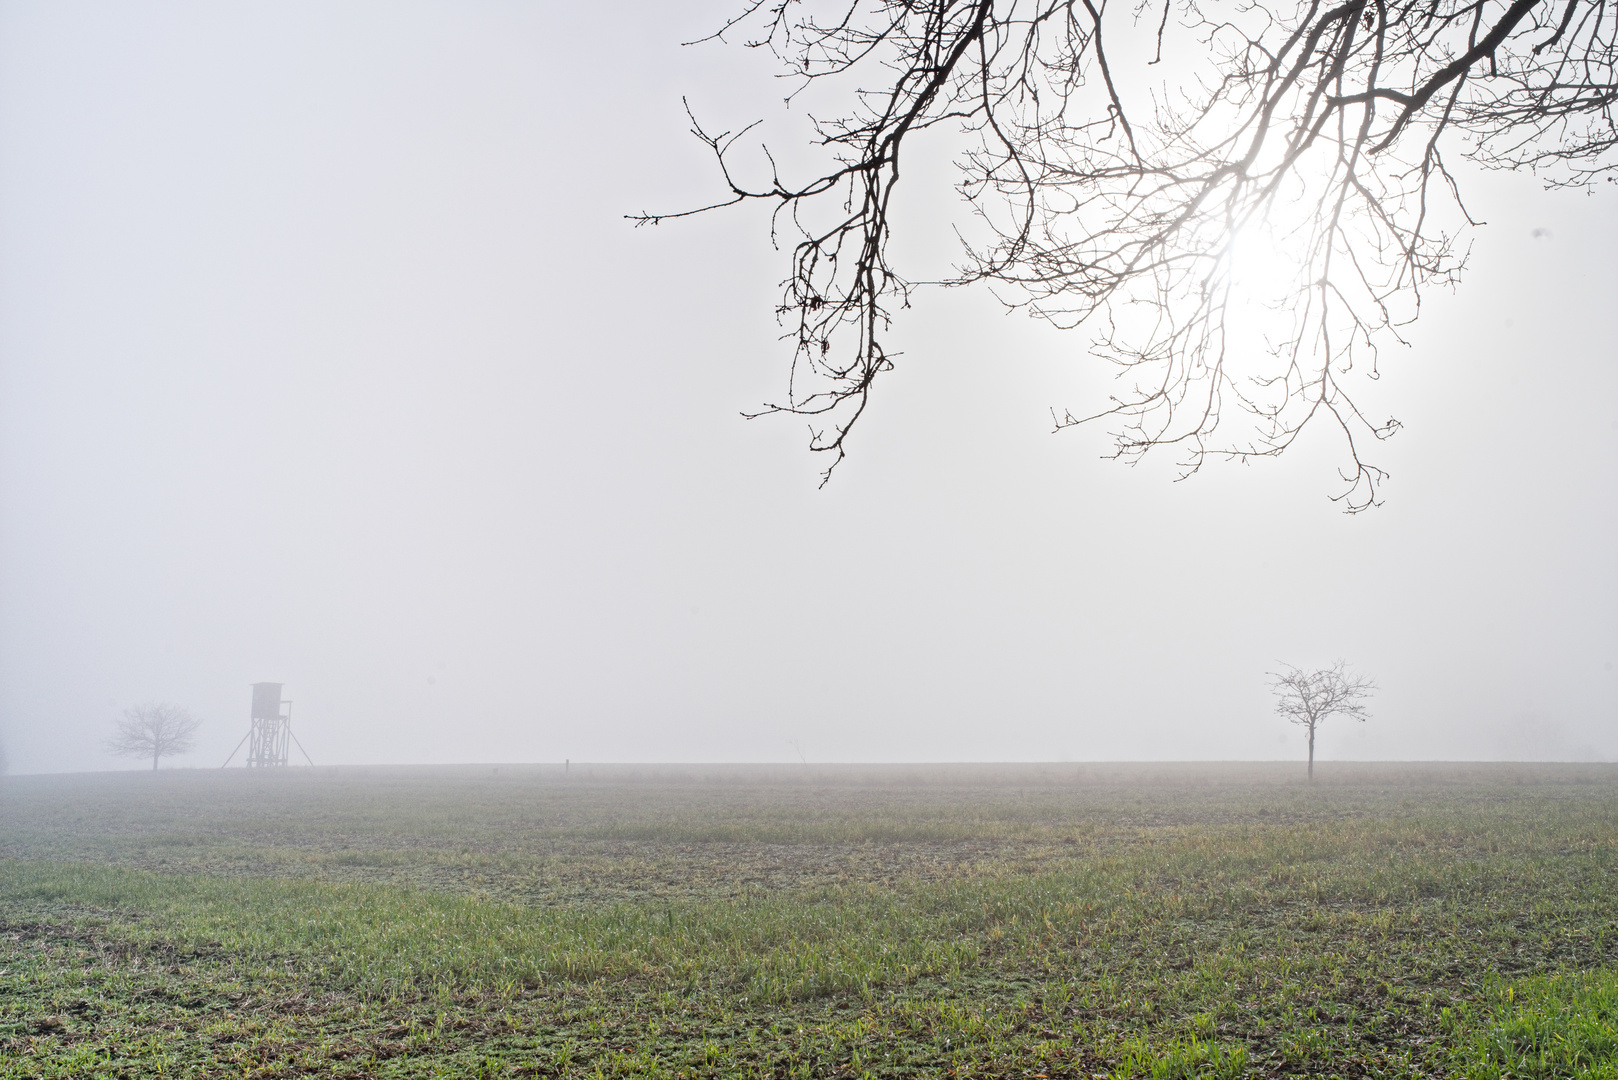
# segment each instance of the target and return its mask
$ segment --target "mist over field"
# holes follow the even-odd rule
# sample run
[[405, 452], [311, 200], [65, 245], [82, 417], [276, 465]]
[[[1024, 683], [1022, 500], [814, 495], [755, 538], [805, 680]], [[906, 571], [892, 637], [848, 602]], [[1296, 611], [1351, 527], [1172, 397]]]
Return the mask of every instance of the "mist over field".
[[0, 2], [0, 1080], [151, 1078], [849, 1080], [1618, 1080], [1618, 186], [1618, 45], [1606, 0], [1076, 5], [1060, 0], [649, 2]]
[[1120, 764], [359, 766], [7, 777], [0, 789], [0, 1077], [161, 1076], [497, 1077], [1024, 1076], [1191, 1080], [1360, 1075], [1606, 1080], [1618, 1048], [1616, 766], [1560, 763], [1323, 763], [1311, 782], [1293, 762]]
[[[1609, 761], [1618, 756], [1618, 258], [1618, 192], [1544, 192], [1529, 175], [1466, 176], [1479, 229], [1463, 287], [1430, 293], [1407, 348], [1385, 356], [1373, 406], [1407, 425], [1374, 455], [1391, 473], [1384, 507], [1348, 518], [1331, 501], [1338, 458], [1322, 431], [1275, 462], [1217, 463], [1176, 484], [1169, 454], [1135, 469], [1104, 461], [1102, 429], [1051, 434], [1050, 408], [1084, 410], [1112, 389], [1085, 336], [1008, 315], [982, 291], [921, 291], [897, 328], [903, 355], [824, 490], [798, 419], [739, 417], [781, 393], [789, 352], [771, 315], [786, 268], [761, 214], [745, 211], [634, 230], [624, 214], [692, 207], [721, 191], [680, 101], [724, 129], [757, 119], [800, 134], [758, 52], [690, 42], [721, 25], [733, 5], [59, 5], [0, 6], [0, 743], [12, 774], [149, 767], [104, 751], [116, 720], [141, 702], [174, 701], [204, 721], [196, 747], [162, 766], [217, 767], [248, 730], [249, 683], [283, 681], [294, 729], [315, 763], [1302, 760], [1302, 735], [1275, 715], [1266, 672], [1345, 660], [1377, 681], [1368, 722], [1325, 725], [1320, 758]], [[952, 238], [942, 227], [907, 242], [918, 266], [949, 261]], [[954, 213], [946, 177], [911, 210], [915, 225]]]

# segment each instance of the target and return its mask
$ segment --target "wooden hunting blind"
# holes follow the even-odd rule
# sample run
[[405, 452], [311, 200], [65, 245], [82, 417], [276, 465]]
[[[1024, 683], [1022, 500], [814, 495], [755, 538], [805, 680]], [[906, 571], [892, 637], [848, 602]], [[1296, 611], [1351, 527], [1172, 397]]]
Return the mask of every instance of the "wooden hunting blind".
[[290, 739], [290, 702], [281, 701], [282, 683], [261, 682], [252, 685], [250, 745], [246, 764], [249, 768], [287, 765]]
[[291, 702], [282, 700], [281, 693], [284, 684], [272, 682], [253, 683], [249, 733], [226, 760], [226, 766], [245, 742], [250, 745], [245, 765], [250, 768], [285, 766], [289, 763], [290, 746], [296, 744], [307, 761], [308, 756], [290, 730], [290, 712]]

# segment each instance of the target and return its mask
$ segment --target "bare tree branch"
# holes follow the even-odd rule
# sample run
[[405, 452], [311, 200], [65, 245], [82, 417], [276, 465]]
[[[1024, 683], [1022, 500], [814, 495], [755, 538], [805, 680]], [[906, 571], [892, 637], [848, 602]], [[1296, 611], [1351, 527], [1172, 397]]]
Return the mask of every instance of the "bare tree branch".
[[[1396, 0], [1274, 0], [1232, 7], [1187, 0], [1141, 27], [1146, 0], [1123, 20], [1099, 0], [889, 0], [752, 2], [724, 31], [746, 23], [796, 84], [840, 87], [847, 114], [813, 124], [831, 167], [802, 181], [785, 178], [773, 164], [764, 183], [741, 180], [733, 162], [740, 133], [709, 136], [693, 117], [693, 130], [713, 153], [730, 195], [696, 212], [758, 200], [774, 205], [774, 227], [798, 233], [778, 313], [795, 348], [784, 398], [761, 409], [814, 417], [810, 447], [840, 462], [879, 377], [894, 366], [886, 344], [893, 306], [904, 307], [916, 283], [892, 266], [892, 215], [905, 145], [941, 125], [970, 141], [958, 160], [960, 193], [989, 235], [972, 246], [949, 284], [992, 283], [1002, 301], [1062, 328], [1088, 327], [1096, 354], [1113, 365], [1123, 385], [1103, 407], [1053, 411], [1056, 429], [1097, 421], [1113, 425], [1113, 457], [1133, 462], [1154, 449], [1174, 447], [1184, 478], [1212, 456], [1243, 460], [1282, 454], [1316, 421], [1339, 432], [1346, 456], [1338, 498], [1351, 513], [1377, 504], [1386, 473], [1363, 455], [1401, 425], [1371, 417], [1356, 396], [1380, 374], [1380, 355], [1418, 315], [1425, 289], [1457, 283], [1471, 221], [1442, 155], [1447, 147], [1486, 167], [1536, 169], [1551, 184], [1585, 185], [1615, 176], [1618, 8], [1608, 0]], [[1176, 83], [1142, 82], [1168, 48]], [[680, 215], [639, 214], [642, 225]]]

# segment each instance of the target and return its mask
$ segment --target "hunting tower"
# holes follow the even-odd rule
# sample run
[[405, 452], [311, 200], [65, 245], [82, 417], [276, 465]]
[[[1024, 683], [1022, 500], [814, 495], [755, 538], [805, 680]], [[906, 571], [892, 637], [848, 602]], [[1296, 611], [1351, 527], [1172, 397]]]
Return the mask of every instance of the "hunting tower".
[[261, 682], [253, 684], [249, 754], [246, 761], [248, 767], [284, 766], [288, 764], [289, 744], [291, 740], [290, 723], [290, 701], [283, 702], [281, 698], [282, 683]]

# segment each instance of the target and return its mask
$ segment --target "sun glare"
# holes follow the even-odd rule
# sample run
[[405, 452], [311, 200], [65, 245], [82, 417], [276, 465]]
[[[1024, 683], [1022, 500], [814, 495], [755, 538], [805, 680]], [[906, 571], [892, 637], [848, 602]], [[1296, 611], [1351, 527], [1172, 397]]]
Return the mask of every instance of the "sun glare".
[[1299, 276], [1297, 261], [1268, 227], [1256, 223], [1238, 230], [1231, 238], [1227, 247], [1226, 272], [1233, 289], [1244, 302], [1273, 305], [1285, 302], [1292, 291]]

